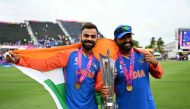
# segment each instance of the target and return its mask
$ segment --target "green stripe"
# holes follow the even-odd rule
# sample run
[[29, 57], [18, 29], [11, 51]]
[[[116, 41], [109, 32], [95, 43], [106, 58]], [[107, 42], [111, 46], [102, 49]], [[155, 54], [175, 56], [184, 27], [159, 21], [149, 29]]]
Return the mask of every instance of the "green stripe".
[[103, 100], [102, 96], [100, 92], [95, 92], [95, 98], [97, 105], [99, 105], [103, 104]]
[[[65, 88], [64, 84], [61, 84], [56, 87], [56, 85], [49, 79], [48, 79], [44, 81], [54, 93], [58, 99], [60, 103], [63, 108], [63, 109], [67, 109], [66, 101], [65, 90], [64, 86]], [[61, 88], [62, 87], [64, 88]]]
[[63, 100], [66, 101], [66, 95], [65, 88], [65, 84], [63, 83], [56, 85], [58, 91]]

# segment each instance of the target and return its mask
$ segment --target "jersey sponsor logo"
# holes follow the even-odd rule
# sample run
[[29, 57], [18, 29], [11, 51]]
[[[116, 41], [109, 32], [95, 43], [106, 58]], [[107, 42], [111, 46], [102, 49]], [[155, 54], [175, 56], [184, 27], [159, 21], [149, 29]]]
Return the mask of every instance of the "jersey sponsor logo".
[[124, 73], [122, 69], [122, 67], [123, 66], [119, 65], [120, 73]]
[[78, 60], [76, 56], [74, 59], [74, 65], [77, 65], [77, 60]]
[[93, 61], [92, 66], [97, 72], [98, 68], [98, 65], [94, 62]]

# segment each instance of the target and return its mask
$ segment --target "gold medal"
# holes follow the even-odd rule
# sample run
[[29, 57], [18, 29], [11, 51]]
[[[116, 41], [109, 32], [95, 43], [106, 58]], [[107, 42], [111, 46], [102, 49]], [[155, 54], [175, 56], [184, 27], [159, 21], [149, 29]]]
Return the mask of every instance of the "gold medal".
[[76, 89], [79, 89], [81, 85], [80, 83], [76, 83], [75, 86]]
[[132, 91], [133, 87], [132, 89], [132, 85], [129, 85], [126, 87], [127, 91]]

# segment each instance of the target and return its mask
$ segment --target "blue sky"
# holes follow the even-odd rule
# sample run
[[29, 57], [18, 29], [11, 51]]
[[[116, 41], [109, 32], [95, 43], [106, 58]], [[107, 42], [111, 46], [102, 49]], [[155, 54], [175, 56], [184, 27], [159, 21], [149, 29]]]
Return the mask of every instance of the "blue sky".
[[102, 33], [108, 38], [113, 39], [113, 32], [116, 27], [121, 24], [131, 25], [133, 29], [134, 34], [133, 38], [139, 42], [142, 47], [149, 44], [151, 37], [156, 37], [156, 39], [161, 36], [165, 43], [171, 42], [175, 40], [175, 30], [180, 27], [190, 28], [190, 10], [190, 0], [0, 0], [0, 21], [15, 22], [24, 22], [24, 20], [31, 20], [50, 21], [54, 21], [57, 19], [70, 20], [85, 21], [89, 21], [95, 23], [98, 27], [101, 33]]

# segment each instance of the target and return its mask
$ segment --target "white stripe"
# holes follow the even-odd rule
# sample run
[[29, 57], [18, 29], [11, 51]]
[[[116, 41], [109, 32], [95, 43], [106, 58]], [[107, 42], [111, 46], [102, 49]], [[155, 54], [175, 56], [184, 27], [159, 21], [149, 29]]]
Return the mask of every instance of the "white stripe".
[[16, 67], [20, 70], [25, 74], [34, 79], [40, 83], [41, 83], [46, 80], [48, 79], [52, 80], [53, 83], [57, 85], [58, 84], [65, 83], [64, 77], [63, 74], [63, 68], [60, 68], [53, 70], [45, 72], [40, 72], [40, 71], [25, 67], [15, 65], [15, 67]]
[[49, 87], [48, 85], [43, 82], [48, 79], [52, 80], [52, 82], [56, 85], [64, 82], [64, 79], [63, 72], [62, 68], [56, 69], [51, 71], [45, 72], [43, 72], [43, 73], [37, 70], [36, 70], [29, 68], [15, 65], [13, 65], [25, 74], [38, 82], [43, 85], [46, 90], [48, 90], [48, 91], [53, 98], [53, 99], [55, 102], [58, 109], [63, 109], [58, 99], [54, 93]]
[[46, 72], [43, 72], [43, 74], [47, 76], [49, 79], [53, 81], [53, 83], [57, 85], [58, 84], [65, 83], [63, 72], [63, 68], [60, 68]]

